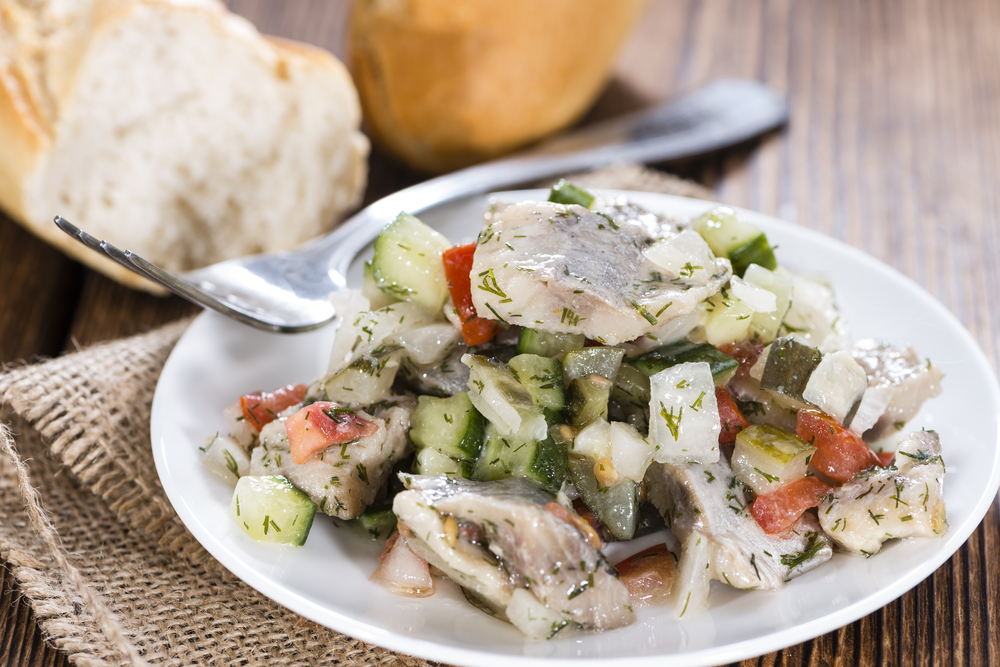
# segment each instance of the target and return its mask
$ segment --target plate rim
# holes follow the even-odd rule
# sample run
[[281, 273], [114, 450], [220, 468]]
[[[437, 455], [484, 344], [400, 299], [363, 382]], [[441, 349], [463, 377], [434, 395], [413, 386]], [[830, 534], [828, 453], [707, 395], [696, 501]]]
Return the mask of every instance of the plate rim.
[[[673, 653], [661, 652], [646, 656], [606, 657], [540, 657], [475, 650], [443, 644], [375, 627], [326, 608], [298, 594], [288, 603], [287, 590], [265, 575], [247, 567], [222, 542], [202, 539], [184, 516], [190, 510], [181, 498], [175, 498], [177, 490], [169, 481], [169, 469], [165, 444], [156, 434], [164, 432], [159, 426], [162, 410], [161, 382], [191, 339], [214, 318], [226, 319], [213, 312], [202, 312], [182, 335], [168, 357], [158, 380], [152, 404], [150, 430], [155, 464], [162, 488], [181, 520], [202, 547], [238, 578], [273, 601], [330, 629], [387, 649], [424, 659], [471, 667], [503, 667], [512, 660], [520, 665], [592, 662], [637, 665], [668, 659], [679, 665], [701, 667], [750, 658], [804, 642], [853, 622], [895, 600], [929, 577], [958, 551], [981, 523], [997, 495], [1000, 484], [1000, 435], [995, 448], [989, 480], [969, 514], [959, 526], [949, 525], [949, 532], [942, 538], [949, 545], [887, 586], [843, 608], [815, 619], [757, 637], [726, 645]], [[738, 207], [732, 207], [743, 215], [763, 220], [783, 233], [794, 234], [814, 242], [831, 243], [867, 267], [902, 283], [935, 308], [935, 315], [942, 318], [964, 338], [964, 345], [989, 372], [989, 383], [994, 406], [1000, 409], [1000, 390], [995, 371], [976, 340], [954, 314], [915, 281], [873, 256], [840, 240], [770, 215]], [[653, 199], [664, 202], [664, 210], [674, 203], [706, 209], [720, 204], [710, 201], [657, 193], [593, 188], [594, 193], [628, 196], [634, 200]], [[491, 196], [535, 196], [548, 191], [535, 189], [487, 193], [472, 196], [484, 201]], [[324, 619], [331, 613], [344, 623], [335, 627]]]

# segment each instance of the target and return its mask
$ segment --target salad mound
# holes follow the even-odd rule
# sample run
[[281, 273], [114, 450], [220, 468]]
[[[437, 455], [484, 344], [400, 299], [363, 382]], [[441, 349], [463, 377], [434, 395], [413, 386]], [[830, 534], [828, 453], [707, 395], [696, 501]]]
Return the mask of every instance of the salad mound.
[[[941, 372], [910, 348], [869, 339], [852, 343], [828, 283], [781, 267], [765, 234], [728, 207], [716, 207], [690, 221], [678, 221], [643, 210], [622, 197], [600, 198], [564, 182], [553, 188], [548, 201], [490, 205], [476, 242], [456, 246], [412, 215], [402, 214], [380, 233], [361, 290], [334, 294], [341, 317], [328, 372], [311, 383], [245, 394], [225, 411], [229, 433], [206, 439], [204, 464], [236, 485], [230, 515], [254, 540], [295, 546], [304, 543], [317, 512], [358, 527], [386, 546], [371, 579], [398, 595], [432, 596], [439, 575], [453, 579], [476, 607], [513, 624], [529, 638], [550, 638], [568, 629], [607, 630], [633, 622], [638, 606], [667, 605], [681, 618], [708, 608], [712, 581], [737, 588], [773, 590], [829, 560], [836, 551], [871, 558], [890, 538], [942, 536], [947, 528], [942, 488], [945, 469], [937, 433], [905, 429], [924, 401], [940, 392]], [[612, 565], [604, 547], [656, 533], [660, 544]]]

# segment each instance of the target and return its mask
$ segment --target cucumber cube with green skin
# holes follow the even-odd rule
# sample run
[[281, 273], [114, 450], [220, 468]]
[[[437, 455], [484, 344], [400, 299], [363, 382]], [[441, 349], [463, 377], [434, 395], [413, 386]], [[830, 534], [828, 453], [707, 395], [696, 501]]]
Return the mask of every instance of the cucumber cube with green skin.
[[296, 546], [304, 544], [311, 528], [317, 507], [315, 502], [282, 475], [269, 476], [243, 476], [237, 482], [230, 507], [230, 516], [250, 537], [260, 542]]
[[692, 226], [703, 238], [716, 256], [728, 258], [732, 262], [734, 274], [741, 277], [749, 265], [755, 263], [768, 269], [777, 269], [777, 262], [765, 235], [759, 228], [738, 218], [735, 210], [726, 206], [720, 206], [703, 214], [692, 222]]
[[649, 440], [655, 448], [654, 460], [661, 463], [678, 463], [695, 462], [705, 464], [719, 461], [718, 439], [721, 431], [721, 425], [714, 383], [708, 362], [678, 364], [664, 369], [650, 378], [651, 388]]
[[755, 492], [758, 496], [775, 490], [806, 475], [810, 458], [817, 449], [795, 435], [770, 425], [752, 425], [739, 433], [735, 442], [731, 463], [734, 475]]
[[593, 205], [595, 198], [592, 194], [581, 188], [563, 179], [562, 179], [551, 189], [548, 201], [566, 205], [579, 205], [589, 209]]
[[521, 430], [522, 422], [522, 412], [534, 408], [534, 402], [531, 395], [518, 380], [507, 364], [478, 355], [465, 354], [461, 358], [462, 363], [470, 368], [470, 376], [468, 381], [469, 397], [476, 409], [505, 435], [511, 435]]
[[708, 315], [704, 325], [706, 338], [709, 344], [716, 346], [743, 340], [749, 337], [749, 329], [755, 312], [751, 306], [731, 294], [727, 289], [723, 288], [722, 292], [706, 300]]
[[667, 368], [684, 363], [708, 362], [715, 384], [719, 385], [727, 383], [737, 371], [739, 362], [725, 354], [709, 343], [697, 343], [684, 339], [654, 349], [628, 362], [648, 377], [660, 372]]
[[401, 301], [412, 301], [432, 312], [437, 312], [442, 308], [448, 296], [448, 286], [444, 271], [441, 254], [453, 246], [447, 239], [414, 216], [401, 212], [398, 217], [380, 232], [374, 243], [371, 274], [377, 287], [390, 296]]
[[614, 384], [602, 375], [592, 374], [577, 378], [570, 382], [567, 390], [566, 413], [568, 423], [574, 426], [583, 426], [599, 418], [607, 418], [608, 412], [608, 404]]
[[568, 351], [564, 357], [562, 363], [564, 384], [568, 387], [573, 380], [595, 374], [608, 379], [614, 385], [620, 367], [624, 357], [624, 349], [608, 347], [588, 347]]
[[514, 477], [520, 477], [533, 480], [554, 491], [560, 490], [566, 474], [567, 449], [564, 445], [556, 443], [547, 432], [544, 439], [537, 439], [530, 435], [523, 434], [505, 435], [494, 424], [488, 423], [486, 429], [485, 441], [479, 458], [471, 476], [480, 481], [490, 481]]
[[346, 368], [327, 380], [323, 385], [326, 399], [343, 403], [370, 404], [386, 398], [391, 392], [391, 388], [397, 374], [404, 351], [394, 346], [389, 348], [382, 346], [368, 355], [358, 358]]
[[571, 350], [585, 347], [586, 337], [582, 334], [547, 332], [524, 327], [519, 334], [517, 350], [521, 354], [533, 354], [545, 357], [554, 357], [561, 360], [565, 353]]
[[650, 396], [650, 386], [648, 376], [631, 363], [623, 363], [620, 367], [612, 394], [612, 398], [622, 403], [631, 405], [638, 408], [644, 408], [648, 407]]
[[593, 511], [613, 536], [620, 540], [629, 540], [633, 538], [639, 520], [638, 483], [633, 480], [622, 477], [620, 481], [609, 487], [601, 486], [594, 472], [594, 462], [591, 458], [574, 457], [569, 458], [567, 469], [570, 478], [584, 503]]
[[761, 388], [793, 399], [802, 403], [808, 403], [802, 396], [812, 374], [822, 361], [823, 355], [817, 348], [801, 343], [790, 336], [777, 339], [770, 345], [760, 383]]
[[767, 313], [758, 312], [753, 315], [750, 326], [750, 332], [753, 337], [766, 344], [772, 342], [776, 337], [782, 322], [791, 305], [793, 286], [792, 280], [787, 276], [774, 272], [756, 264], [750, 264], [743, 276], [745, 281], [767, 290], [776, 296], [776, 308], [773, 312]]
[[474, 406], [466, 391], [446, 398], [440, 398], [424, 395], [419, 397], [417, 406], [411, 418], [410, 438], [418, 449], [430, 448], [456, 460], [474, 461], [478, 459], [484, 435], [484, 418]]
[[561, 411], [566, 405], [561, 362], [558, 359], [531, 354], [521, 354], [512, 358], [508, 364], [520, 383], [531, 395], [535, 405], [555, 411]]
[[391, 505], [376, 506], [368, 506], [360, 516], [347, 522], [363, 534], [369, 536], [373, 541], [386, 540], [396, 527], [398, 517], [393, 513]]

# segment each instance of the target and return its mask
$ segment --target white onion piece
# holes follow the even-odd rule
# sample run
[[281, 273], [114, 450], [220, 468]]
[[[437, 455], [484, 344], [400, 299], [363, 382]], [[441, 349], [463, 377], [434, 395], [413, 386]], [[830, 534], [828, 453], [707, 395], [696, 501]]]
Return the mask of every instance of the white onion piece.
[[730, 285], [734, 296], [748, 305], [757, 313], [769, 313], [774, 312], [777, 308], [777, 302], [776, 295], [768, 290], [748, 282], [737, 276], [733, 276], [730, 281]]
[[419, 365], [434, 364], [441, 362], [454, 344], [461, 340], [461, 332], [448, 322], [434, 322], [405, 331], [395, 336], [396, 343], [402, 345], [413, 362]]
[[392, 593], [400, 596], [421, 598], [433, 595], [435, 588], [427, 561], [414, 553], [407, 545], [405, 538], [401, 538], [397, 531], [387, 541], [385, 550], [380, 558], [380, 567], [370, 576], [370, 581], [384, 587]]

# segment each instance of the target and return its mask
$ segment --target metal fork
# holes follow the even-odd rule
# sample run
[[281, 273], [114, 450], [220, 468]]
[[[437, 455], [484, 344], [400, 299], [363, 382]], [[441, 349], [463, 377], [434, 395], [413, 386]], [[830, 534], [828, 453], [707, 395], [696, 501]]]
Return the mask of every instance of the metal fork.
[[720, 80], [667, 104], [586, 127], [516, 155], [440, 176], [394, 193], [359, 211], [332, 233], [309, 242], [292, 251], [241, 257], [184, 273], [169, 273], [130, 251], [120, 249], [81, 230], [57, 215], [54, 223], [83, 244], [190, 301], [257, 328], [282, 333], [304, 332], [323, 326], [337, 316], [329, 299], [330, 293], [344, 288], [346, 271], [353, 258], [373, 240], [382, 227], [402, 211], [415, 214], [456, 199], [538, 179], [624, 161], [644, 163], [667, 161], [702, 154], [736, 144], [786, 123], [788, 114], [786, 101], [758, 82], [743, 80]]

